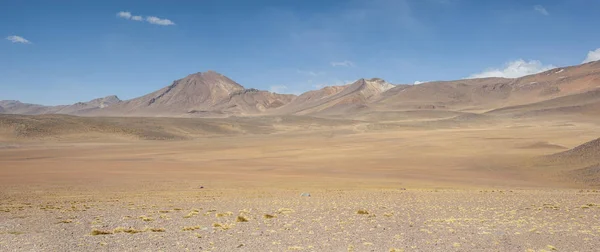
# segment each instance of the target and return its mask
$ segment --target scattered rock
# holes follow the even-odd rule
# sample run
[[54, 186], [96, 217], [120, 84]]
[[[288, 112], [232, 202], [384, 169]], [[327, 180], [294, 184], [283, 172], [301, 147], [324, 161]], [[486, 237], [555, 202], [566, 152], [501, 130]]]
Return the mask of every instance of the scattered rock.
[[300, 196], [303, 197], [311, 197], [310, 193], [306, 192], [303, 192], [303, 194], [302, 192]]

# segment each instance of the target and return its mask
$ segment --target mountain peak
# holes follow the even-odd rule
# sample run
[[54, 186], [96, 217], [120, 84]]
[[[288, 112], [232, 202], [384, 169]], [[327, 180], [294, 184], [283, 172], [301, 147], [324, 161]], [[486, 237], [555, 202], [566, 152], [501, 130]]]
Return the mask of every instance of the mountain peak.
[[380, 78], [374, 78], [368, 79], [362, 78], [355, 82], [355, 83], [359, 85], [363, 88], [370, 89], [374, 89], [378, 93], [384, 92], [396, 86]]
[[107, 96], [103, 98], [101, 98], [105, 101], [121, 102], [120, 101], [122, 100], [116, 95], [110, 95], [108, 96]]

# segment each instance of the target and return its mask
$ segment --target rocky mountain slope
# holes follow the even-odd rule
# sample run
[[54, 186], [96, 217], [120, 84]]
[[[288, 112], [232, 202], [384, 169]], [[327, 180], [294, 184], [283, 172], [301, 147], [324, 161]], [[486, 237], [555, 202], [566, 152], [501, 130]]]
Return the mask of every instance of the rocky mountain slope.
[[295, 99], [293, 101], [277, 110], [276, 113], [281, 114], [318, 114], [323, 115], [332, 114], [347, 113], [367, 107], [370, 102], [378, 97], [385, 92], [395, 87], [395, 86], [379, 78], [361, 79], [351, 84], [340, 86], [326, 87], [319, 90], [306, 92]]
[[90, 111], [97, 109], [102, 109], [121, 102], [121, 100], [115, 95], [102, 98], [98, 98], [87, 102], [80, 102], [70, 105], [48, 106], [24, 103], [13, 100], [8, 100], [0, 101], [0, 113], [13, 114], [33, 115], [46, 114], [64, 114], [83, 115]]
[[278, 94], [252, 89], [247, 89], [225, 76], [213, 71], [201, 73], [196, 73], [175, 81], [170, 85], [147, 95], [122, 102], [101, 110], [92, 111], [87, 115], [113, 116], [216, 116], [256, 114], [272, 108], [278, 107], [289, 102], [295, 96]]
[[214, 117], [268, 115], [304, 115], [344, 117], [367, 113], [385, 113], [388, 118], [391, 111], [399, 112], [420, 111], [442, 111], [499, 114], [523, 114], [582, 113], [595, 116], [600, 104], [600, 62], [591, 62], [583, 65], [558, 68], [541, 73], [514, 79], [500, 78], [465, 79], [453, 81], [437, 81], [416, 85], [393, 85], [379, 78], [361, 79], [347, 85], [326, 87], [319, 90], [309, 91], [298, 96], [274, 93], [255, 89], [248, 89], [223, 75], [213, 71], [192, 74], [175, 81], [170, 85], [149, 94], [126, 101], [119, 100], [116, 95], [66, 106], [46, 106], [22, 103], [17, 101], [0, 101], [0, 113], [33, 115], [38, 114], [66, 114], [86, 116], [134, 116], [157, 117]]

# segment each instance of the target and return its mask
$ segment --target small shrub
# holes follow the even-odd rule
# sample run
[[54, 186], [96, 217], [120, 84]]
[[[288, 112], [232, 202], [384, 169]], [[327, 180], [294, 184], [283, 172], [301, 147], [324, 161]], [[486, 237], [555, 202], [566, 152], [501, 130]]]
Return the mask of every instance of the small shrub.
[[238, 216], [236, 219], [236, 222], [248, 222], [248, 219], [247, 218], [242, 216]]
[[183, 227], [182, 230], [183, 231], [192, 231], [202, 228], [199, 226], [185, 226], [187, 227]]
[[366, 210], [359, 210], [358, 209], [357, 214], [365, 215], [367, 215], [370, 213]]
[[233, 213], [231, 212], [228, 212], [224, 213], [216, 213], [215, 216], [218, 217], [227, 217], [233, 215]]
[[95, 229], [93, 231], [92, 229], [91, 235], [95, 235], [93, 236], [100, 235], [109, 235], [114, 233], [112, 231], [108, 231]]

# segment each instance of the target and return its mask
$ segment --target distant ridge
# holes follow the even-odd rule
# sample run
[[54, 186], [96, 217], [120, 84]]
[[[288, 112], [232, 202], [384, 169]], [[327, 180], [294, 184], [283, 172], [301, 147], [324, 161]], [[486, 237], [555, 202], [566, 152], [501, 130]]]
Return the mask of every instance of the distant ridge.
[[43, 114], [65, 114], [87, 116], [186, 117], [213, 117], [275, 115], [302, 115], [348, 117], [358, 117], [362, 114], [378, 112], [385, 113], [389, 117], [391, 111], [407, 112], [412, 111], [432, 110], [453, 112], [484, 113], [496, 115], [523, 116], [551, 116], [555, 114], [584, 114], [590, 116], [600, 115], [600, 62], [596, 61], [580, 65], [553, 69], [541, 73], [513, 79], [499, 78], [465, 79], [453, 81], [437, 81], [414, 85], [393, 85], [380, 78], [360, 79], [350, 84], [339, 86], [330, 86], [296, 95], [280, 94], [251, 88], [247, 89], [222, 74], [212, 71], [194, 73], [176, 81], [161, 89], [143, 96], [124, 101], [115, 96], [110, 96], [70, 105], [48, 106], [22, 103], [18, 101], [0, 101], [0, 113], [32, 115]]

